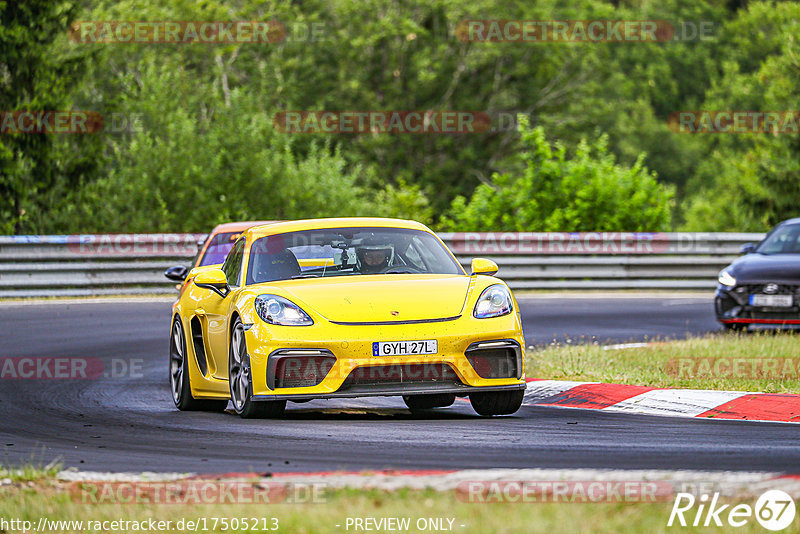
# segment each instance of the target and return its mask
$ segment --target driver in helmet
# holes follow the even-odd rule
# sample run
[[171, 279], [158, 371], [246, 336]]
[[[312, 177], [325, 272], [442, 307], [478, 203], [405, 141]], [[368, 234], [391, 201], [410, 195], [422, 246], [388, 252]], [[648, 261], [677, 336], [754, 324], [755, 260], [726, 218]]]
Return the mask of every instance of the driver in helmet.
[[394, 246], [387, 244], [378, 244], [364, 243], [356, 248], [356, 258], [358, 270], [363, 274], [375, 274], [380, 273], [391, 265], [394, 257]]

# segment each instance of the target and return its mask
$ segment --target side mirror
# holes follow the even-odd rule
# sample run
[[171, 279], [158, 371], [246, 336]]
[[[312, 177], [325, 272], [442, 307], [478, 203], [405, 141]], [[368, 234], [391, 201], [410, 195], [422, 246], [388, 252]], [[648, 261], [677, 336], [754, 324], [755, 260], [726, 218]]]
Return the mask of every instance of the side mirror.
[[204, 270], [195, 275], [194, 282], [196, 286], [201, 288], [210, 289], [224, 298], [230, 291], [225, 274], [220, 268], [216, 268], [212, 269]]
[[471, 275], [493, 275], [497, 273], [499, 268], [495, 262], [491, 260], [483, 258], [474, 258], [471, 263]]
[[180, 282], [184, 281], [187, 275], [188, 269], [184, 266], [174, 266], [167, 269], [164, 274], [168, 279], [175, 281]]
[[740, 251], [741, 254], [749, 254], [755, 252], [756, 248], [756, 244], [752, 243], [746, 243], [741, 246]]

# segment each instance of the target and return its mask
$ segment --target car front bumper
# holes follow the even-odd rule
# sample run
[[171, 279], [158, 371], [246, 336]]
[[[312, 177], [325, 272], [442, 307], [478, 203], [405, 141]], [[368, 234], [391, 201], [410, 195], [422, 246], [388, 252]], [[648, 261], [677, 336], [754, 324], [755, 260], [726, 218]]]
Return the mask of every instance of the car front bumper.
[[[464, 396], [480, 391], [503, 391], [525, 389], [524, 354], [525, 344], [518, 315], [514, 313], [504, 317], [489, 319], [476, 319], [470, 316], [452, 320], [411, 324], [347, 325], [320, 324], [308, 327], [276, 327], [259, 321], [246, 330], [246, 340], [251, 362], [253, 398], [257, 400], [308, 400], [318, 398], [341, 398], [369, 396], [388, 396], [444, 393]], [[299, 387], [276, 387], [276, 356], [292, 351], [313, 351], [330, 355], [335, 361], [318, 384]], [[482, 343], [500, 343], [506, 347], [515, 346], [517, 365], [505, 378], [488, 378], [478, 372], [466, 355], [475, 356], [470, 350]], [[373, 356], [373, 342], [395, 341], [435, 340], [438, 345], [437, 353], [432, 355]], [[447, 371], [438, 378], [419, 373], [419, 369], [440, 366]], [[359, 374], [367, 376], [375, 375], [376, 380], [353, 381], [352, 377]], [[387, 376], [381, 373], [389, 368]]]
[[761, 293], [763, 284], [750, 284], [731, 287], [719, 285], [715, 294], [715, 312], [718, 321], [725, 324], [800, 324], [800, 293], [797, 286], [780, 286], [781, 294], [793, 294], [793, 307], [775, 307], [753, 306], [748, 303], [751, 294]]
[[365, 386], [361, 388], [355, 388], [344, 391], [324, 394], [302, 394], [298, 393], [288, 394], [277, 393], [266, 395], [253, 395], [252, 399], [257, 401], [276, 400], [286, 400], [301, 401], [317, 399], [348, 398], [385, 396], [395, 396], [435, 394], [453, 394], [459, 397], [464, 397], [479, 392], [517, 391], [526, 389], [526, 383], [516, 383], [511, 385], [478, 387], [465, 385], [445, 386], [432, 385], [418, 386], [411, 384], [400, 386]]

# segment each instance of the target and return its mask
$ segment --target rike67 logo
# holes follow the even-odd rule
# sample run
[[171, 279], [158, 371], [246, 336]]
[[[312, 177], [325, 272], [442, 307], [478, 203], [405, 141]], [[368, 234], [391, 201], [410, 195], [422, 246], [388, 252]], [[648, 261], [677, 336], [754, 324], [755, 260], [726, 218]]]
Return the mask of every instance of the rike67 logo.
[[705, 527], [714, 526], [721, 527], [726, 524], [732, 527], [737, 528], [744, 526], [754, 519], [764, 528], [771, 531], [780, 531], [788, 527], [793, 523], [796, 513], [795, 503], [790, 495], [780, 490], [770, 490], [761, 495], [753, 506], [746, 504], [723, 504], [719, 503], [720, 493], [715, 493], [709, 498], [709, 494], [703, 494], [698, 498], [689, 493], [677, 493], [667, 526], [700, 526]]

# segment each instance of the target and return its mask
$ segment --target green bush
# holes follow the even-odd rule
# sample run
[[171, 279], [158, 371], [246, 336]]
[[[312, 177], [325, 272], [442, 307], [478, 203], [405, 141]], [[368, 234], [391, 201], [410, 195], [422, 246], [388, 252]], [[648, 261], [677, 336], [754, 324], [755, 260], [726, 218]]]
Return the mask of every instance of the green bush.
[[521, 146], [524, 169], [520, 174], [494, 174], [491, 182], [478, 186], [471, 198], [457, 197], [452, 204], [449, 215], [443, 221], [442, 228], [452, 231], [659, 231], [669, 230], [673, 193], [673, 188], [658, 183], [656, 175], [643, 166], [644, 154], [640, 155], [632, 167], [617, 164], [614, 156], [609, 152], [606, 137], [602, 136], [592, 144], [581, 140], [573, 156], [568, 156], [567, 148], [560, 144], [550, 145], [542, 128], [530, 128], [526, 117], [520, 117]]

